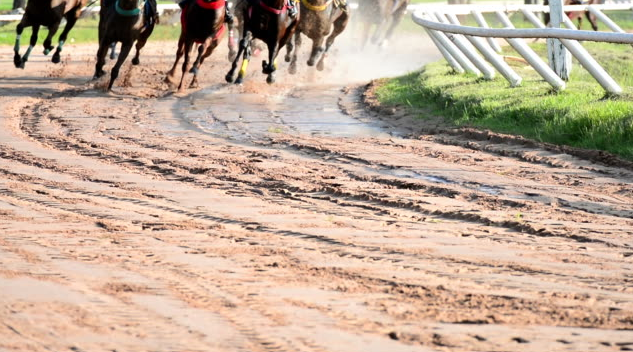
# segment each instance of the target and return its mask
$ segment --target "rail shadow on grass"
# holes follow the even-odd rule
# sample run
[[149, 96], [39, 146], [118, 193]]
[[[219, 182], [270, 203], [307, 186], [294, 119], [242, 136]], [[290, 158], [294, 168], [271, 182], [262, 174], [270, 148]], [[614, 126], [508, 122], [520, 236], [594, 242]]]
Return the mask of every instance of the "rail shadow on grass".
[[[562, 92], [553, 92], [548, 84], [541, 79], [534, 70], [521, 63], [511, 62], [514, 68], [524, 79], [522, 87], [512, 88], [501, 76], [488, 82], [471, 75], [453, 74], [447, 64], [443, 61], [427, 65], [424, 69], [404, 76], [384, 81], [375, 93], [382, 104], [404, 106], [413, 109], [430, 109], [433, 113], [443, 116], [449, 124], [487, 129], [497, 132], [520, 135], [538, 141], [583, 148], [607, 151], [633, 161], [633, 63], [630, 59], [633, 50], [632, 46], [598, 43], [582, 43], [625, 90], [621, 97], [609, 97], [588, 73], [575, 61], [568, 88]], [[545, 49], [545, 44], [534, 44], [534, 48], [542, 54]], [[518, 55], [508, 50], [505, 55]]]

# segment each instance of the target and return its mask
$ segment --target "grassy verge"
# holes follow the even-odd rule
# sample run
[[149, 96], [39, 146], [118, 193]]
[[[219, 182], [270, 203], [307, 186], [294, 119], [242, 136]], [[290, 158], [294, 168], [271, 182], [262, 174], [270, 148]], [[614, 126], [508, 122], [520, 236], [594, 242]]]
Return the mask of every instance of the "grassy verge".
[[[453, 74], [445, 61], [429, 64], [421, 71], [385, 81], [376, 91], [379, 101], [386, 106], [404, 106], [413, 109], [431, 109], [434, 113], [445, 117], [447, 122], [456, 126], [468, 126], [524, 136], [535, 140], [576, 147], [609, 151], [626, 159], [633, 160], [633, 63], [629, 59], [632, 50], [630, 46], [599, 43], [585, 43], [586, 47], [626, 91], [622, 97], [606, 97], [604, 91], [576, 61], [566, 91], [556, 93], [531, 69], [522, 64], [513, 67], [524, 79], [522, 87], [512, 89], [501, 76], [491, 81], [483, 81], [473, 76]], [[542, 53], [546, 45], [539, 44], [534, 47]], [[506, 55], [517, 55], [508, 51]]]
[[[89, 18], [85, 18], [79, 20], [69, 34], [70, 42], [81, 43], [97, 43], [98, 37], [97, 31], [98, 25], [98, 20]], [[177, 40], [180, 33], [180, 26], [164, 25], [161, 24], [155, 27], [150, 40]], [[0, 27], [0, 45], [13, 45], [15, 40], [15, 29], [17, 22], [12, 24]], [[24, 30], [22, 37], [22, 44], [27, 46], [32, 32], [30, 27]], [[38, 46], [43, 43], [44, 39], [48, 33], [47, 29], [41, 28], [39, 32]], [[63, 28], [60, 28], [53, 42], [57, 44], [57, 39]]]

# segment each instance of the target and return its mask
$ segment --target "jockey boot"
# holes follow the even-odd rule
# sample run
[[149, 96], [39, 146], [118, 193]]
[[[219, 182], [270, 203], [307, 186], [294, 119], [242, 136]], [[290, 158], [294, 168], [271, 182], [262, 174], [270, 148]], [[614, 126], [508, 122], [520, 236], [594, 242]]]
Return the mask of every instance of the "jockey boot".
[[291, 18], [296, 18], [298, 12], [296, 4], [294, 0], [288, 0], [288, 13]]

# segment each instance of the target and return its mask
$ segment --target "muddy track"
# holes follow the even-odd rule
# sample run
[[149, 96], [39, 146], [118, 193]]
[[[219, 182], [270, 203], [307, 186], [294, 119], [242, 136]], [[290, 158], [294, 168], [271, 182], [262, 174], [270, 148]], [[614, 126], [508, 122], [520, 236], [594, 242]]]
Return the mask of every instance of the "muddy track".
[[243, 88], [218, 84], [223, 72], [207, 70], [201, 82], [208, 88], [175, 97], [159, 79], [170, 58], [161, 56], [163, 48], [150, 46], [149, 66], [126, 73], [126, 85], [107, 95], [88, 82], [90, 67], [83, 56], [51, 70], [48, 64], [33, 62], [32, 77], [10, 70], [0, 81], [0, 117], [0, 289], [0, 350], [147, 351], [267, 351], [595, 350], [616, 351], [633, 348], [633, 173], [627, 164], [557, 148], [506, 136], [451, 130], [374, 106], [363, 84], [325, 83], [335, 70], [312, 83], [280, 84], [272, 91], [255, 75]]

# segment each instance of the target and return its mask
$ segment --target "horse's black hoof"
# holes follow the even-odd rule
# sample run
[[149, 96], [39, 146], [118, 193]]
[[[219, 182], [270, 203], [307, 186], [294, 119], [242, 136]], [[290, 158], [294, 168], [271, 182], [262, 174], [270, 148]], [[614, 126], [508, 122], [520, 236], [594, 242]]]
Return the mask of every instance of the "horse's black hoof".
[[94, 80], [101, 78], [104, 74], [105, 75], [106, 72], [102, 70], [98, 71], [96, 71], [93, 77], [93, 81]]
[[23, 68], [22, 65], [22, 60], [21, 56], [20, 56], [16, 54], [14, 57], [14, 64], [16, 68]]
[[139, 58], [135, 58], [137, 57], [133, 58], [132, 63], [134, 65], [139, 65], [140, 63], [140, 62]]
[[308, 60], [307, 63], [307, 65], [311, 67], [315, 65], [315, 62], [312, 60]]
[[285, 62], [290, 62], [291, 60], [291, 56], [287, 55], [284, 57]]
[[238, 77], [235, 81], [235, 85], [236, 84], [240, 85], [243, 84], [243, 79], [242, 77]]
[[229, 83], [233, 83], [234, 81], [233, 75], [231, 74], [227, 74], [225, 77], [226, 82]]
[[276, 80], [275, 79], [274, 75], [270, 74], [271, 75], [268, 75], [266, 82], [269, 84], [274, 84]]
[[61, 62], [61, 59], [59, 54], [54, 54], [51, 61], [53, 61], [51, 62], [57, 64]]
[[196, 75], [198, 74], [198, 68], [194, 66], [195, 67], [192, 67], [189, 71], [189, 73]]

